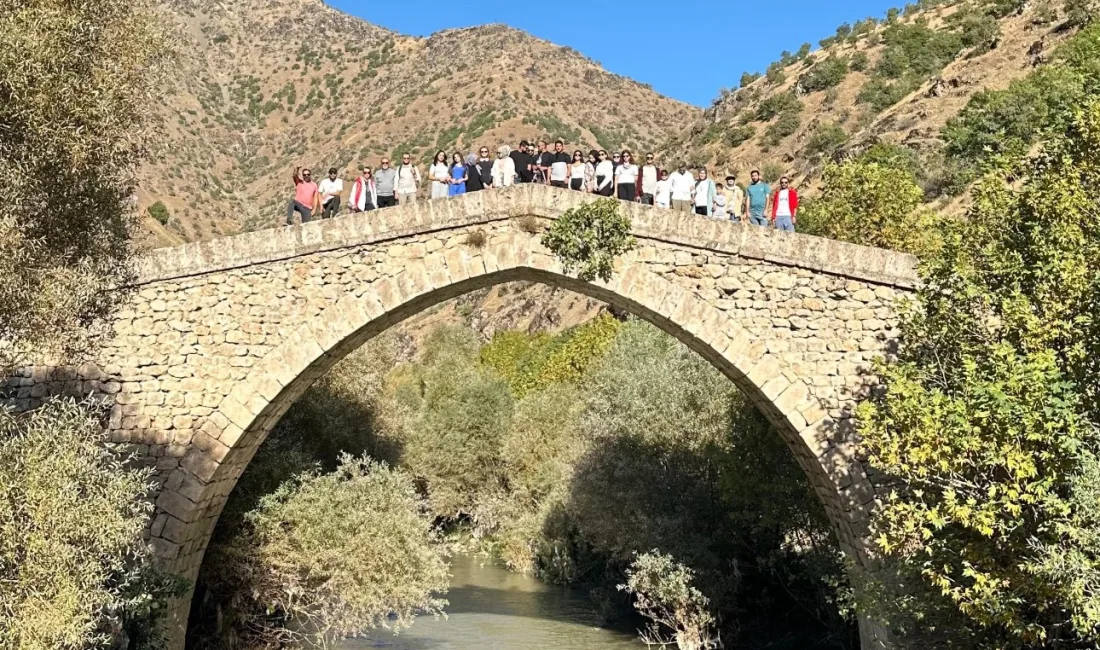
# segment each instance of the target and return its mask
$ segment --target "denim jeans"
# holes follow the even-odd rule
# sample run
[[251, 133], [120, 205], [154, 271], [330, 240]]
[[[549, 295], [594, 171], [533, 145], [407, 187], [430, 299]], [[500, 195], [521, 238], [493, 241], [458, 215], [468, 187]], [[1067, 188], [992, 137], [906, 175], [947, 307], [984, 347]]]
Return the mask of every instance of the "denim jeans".
[[775, 221], [776, 229], [782, 231], [795, 232], [795, 227], [791, 216], [776, 216]]
[[296, 200], [292, 199], [288, 205], [287, 214], [287, 225], [293, 225], [293, 221], [294, 213], [297, 212], [301, 215], [301, 223], [307, 223], [311, 220], [312, 213], [311, 209]]
[[762, 214], [758, 215], [750, 213], [750, 222], [754, 225], [765, 227], [769, 226], [769, 221], [767, 217]]

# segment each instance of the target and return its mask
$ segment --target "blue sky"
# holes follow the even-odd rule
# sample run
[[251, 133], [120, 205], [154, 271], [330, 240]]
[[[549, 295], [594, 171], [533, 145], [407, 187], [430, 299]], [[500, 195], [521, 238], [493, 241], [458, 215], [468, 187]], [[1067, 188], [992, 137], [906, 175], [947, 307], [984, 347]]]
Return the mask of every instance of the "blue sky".
[[629, 3], [585, 0], [542, 2], [535, 0], [500, 0], [423, 2], [415, 0], [326, 0], [330, 5], [386, 28], [406, 34], [425, 36], [440, 30], [489, 23], [505, 23], [560, 45], [568, 45], [601, 63], [606, 69], [648, 83], [665, 95], [705, 107], [722, 87], [737, 87], [742, 71], [761, 71], [784, 50], [795, 52], [804, 41], [816, 47], [819, 40], [833, 33], [838, 25], [872, 16], [883, 16], [889, 7], [904, 4], [903, 0], [787, 0], [783, 2], [706, 2], [699, 0], [637, 0]]

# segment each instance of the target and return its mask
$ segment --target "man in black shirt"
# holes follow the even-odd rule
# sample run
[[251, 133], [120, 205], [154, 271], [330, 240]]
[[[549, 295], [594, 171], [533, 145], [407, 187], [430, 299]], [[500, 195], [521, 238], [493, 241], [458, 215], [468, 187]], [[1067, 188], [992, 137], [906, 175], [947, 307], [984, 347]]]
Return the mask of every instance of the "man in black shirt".
[[535, 162], [533, 157], [528, 151], [531, 145], [525, 140], [520, 143], [518, 149], [509, 155], [514, 160], [517, 177], [520, 183], [529, 183], [533, 181], [534, 175], [533, 167]]

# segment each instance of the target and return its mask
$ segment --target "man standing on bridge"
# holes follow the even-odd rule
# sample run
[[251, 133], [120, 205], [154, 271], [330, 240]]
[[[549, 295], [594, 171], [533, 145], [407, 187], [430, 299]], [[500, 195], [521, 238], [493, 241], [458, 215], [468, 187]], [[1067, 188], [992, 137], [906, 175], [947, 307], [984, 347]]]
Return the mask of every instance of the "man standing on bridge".
[[754, 225], [767, 227], [770, 221], [766, 215], [766, 211], [771, 193], [771, 187], [761, 179], [761, 173], [757, 170], [751, 170], [751, 183], [746, 190], [745, 213], [746, 218]]
[[320, 196], [318, 186], [312, 179], [311, 170], [298, 167], [294, 171], [293, 179], [295, 186], [295, 196], [290, 202], [287, 209], [287, 226], [293, 225], [294, 213], [298, 212], [301, 217], [301, 223], [308, 223], [313, 215], [320, 211]]

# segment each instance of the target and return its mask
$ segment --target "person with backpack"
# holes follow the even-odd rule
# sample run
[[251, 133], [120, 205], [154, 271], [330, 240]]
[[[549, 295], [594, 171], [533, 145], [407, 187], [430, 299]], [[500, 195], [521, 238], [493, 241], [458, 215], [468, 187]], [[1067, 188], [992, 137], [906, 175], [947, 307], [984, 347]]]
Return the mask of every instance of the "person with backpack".
[[411, 155], [408, 153], [402, 153], [402, 163], [396, 168], [395, 179], [395, 188], [397, 199], [399, 204], [403, 205], [416, 202], [417, 192], [422, 179], [416, 166], [411, 163]]

